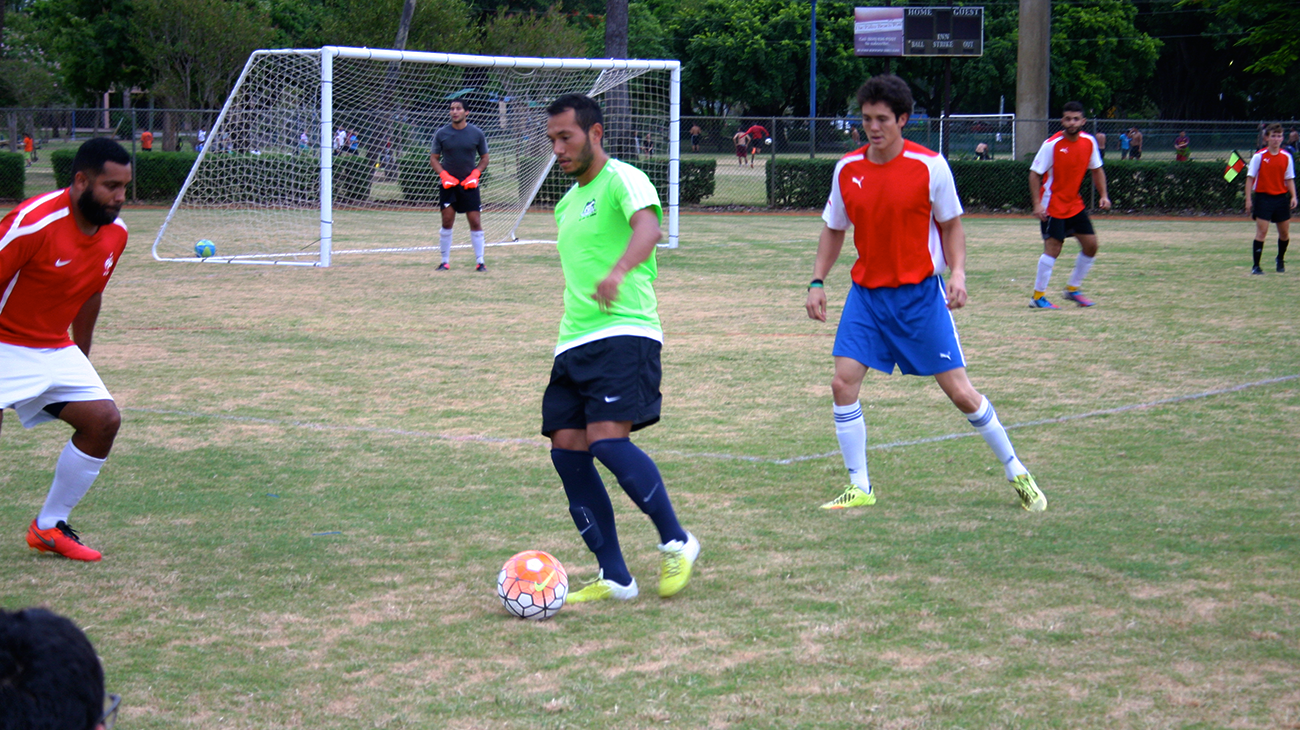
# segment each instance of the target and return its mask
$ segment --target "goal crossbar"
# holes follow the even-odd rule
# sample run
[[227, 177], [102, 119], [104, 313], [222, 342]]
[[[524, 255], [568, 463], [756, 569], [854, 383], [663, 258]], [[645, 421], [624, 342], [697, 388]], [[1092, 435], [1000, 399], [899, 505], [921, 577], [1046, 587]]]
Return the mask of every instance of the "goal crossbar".
[[[442, 124], [448, 100], [475, 91], [481, 116], [492, 117], [492, 104], [501, 109], [492, 131], [502, 140], [507, 164], [499, 165], [489, 143], [494, 167], [502, 168], [491, 184], [504, 188], [517, 183], [520, 197], [506, 211], [484, 209], [505, 232], [492, 233], [491, 243], [517, 242], [522, 217], [538, 199], [555, 159], [545, 138], [544, 107], [560, 93], [575, 91], [597, 97], [613, 93], [604, 105], [622, 112], [639, 156], [642, 136], [658, 135], [667, 143], [665, 213], [668, 248], [679, 243], [680, 61], [669, 60], [532, 58], [328, 46], [317, 49], [270, 49], [251, 54], [167, 214], [153, 244], [152, 255], [158, 261], [266, 264], [329, 267], [333, 254], [431, 250], [428, 245], [359, 247], [335, 248], [339, 214], [362, 211], [403, 210], [426, 213], [437, 201], [411, 192], [416, 174], [432, 174], [407, 161], [423, 156], [427, 168], [428, 144], [435, 115]], [[259, 250], [255, 244], [216, 242], [217, 255], [201, 259], [190, 249], [199, 238], [219, 238], [204, 231], [220, 231], [230, 239], [277, 239], [287, 251]], [[425, 76], [410, 76], [407, 88], [397, 88], [404, 70], [455, 67], [466, 75], [449, 77], [444, 88], [430, 89]], [[406, 199], [367, 198], [373, 185], [394, 188], [399, 184]], [[304, 212], [319, 209], [318, 236], [302, 237]], [[298, 77], [292, 82], [277, 80], [267, 64], [291, 66]], [[564, 81], [530, 86], [525, 82], [540, 72], [557, 72]], [[356, 128], [367, 130], [365, 162], [360, 161]], [[295, 220], [297, 236], [282, 232], [277, 215]], [[652, 71], [665, 80], [657, 86], [636, 79]], [[349, 86], [367, 73], [371, 85], [360, 92]], [[630, 90], [635, 82], [651, 90], [638, 97]], [[343, 123], [354, 130], [352, 137], [339, 141]], [[225, 220], [241, 220], [238, 237]], [[488, 79], [489, 72], [507, 73], [504, 80]], [[339, 63], [350, 64], [340, 78]], [[292, 133], [302, 128], [301, 141]]]

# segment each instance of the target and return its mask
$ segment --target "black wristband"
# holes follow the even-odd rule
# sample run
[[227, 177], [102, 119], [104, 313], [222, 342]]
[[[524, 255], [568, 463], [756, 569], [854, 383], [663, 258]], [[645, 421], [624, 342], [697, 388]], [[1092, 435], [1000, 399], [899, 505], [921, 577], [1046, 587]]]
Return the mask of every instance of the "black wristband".
[[824, 288], [824, 283], [822, 279], [813, 279], [808, 288], [810, 289], [814, 287], [820, 288]]

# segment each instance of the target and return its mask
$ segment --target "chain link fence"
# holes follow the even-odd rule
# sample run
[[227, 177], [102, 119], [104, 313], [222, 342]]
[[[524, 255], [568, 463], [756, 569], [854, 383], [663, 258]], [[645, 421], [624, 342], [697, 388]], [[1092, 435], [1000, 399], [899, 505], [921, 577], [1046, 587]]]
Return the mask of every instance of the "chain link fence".
[[[711, 168], [712, 179], [692, 183], [709, 193], [682, 200], [684, 205], [705, 209], [751, 209], [820, 208], [828, 192], [835, 159], [866, 144], [860, 118], [694, 116], [681, 119], [681, 158], [703, 175]], [[1226, 159], [1234, 149], [1247, 158], [1261, 143], [1263, 123], [1103, 119], [1088, 121], [1087, 130], [1105, 141], [1105, 161], [1111, 196], [1117, 210], [1154, 213], [1232, 213], [1242, 208], [1243, 179], [1228, 183], [1221, 177]], [[0, 109], [0, 149], [25, 156], [0, 163], [0, 196], [13, 201], [67, 184], [55, 175], [56, 150], [72, 150], [92, 136], [114, 136], [135, 155], [173, 153], [162, 174], [175, 177], [203, 139], [210, 145], [225, 145], [220, 135], [210, 137], [217, 110], [151, 109], [63, 109]], [[1058, 120], [1014, 120], [1005, 115], [911, 118], [903, 133], [909, 140], [945, 154], [953, 169], [964, 204], [970, 211], [1023, 211], [1029, 209], [1028, 160], [1042, 139], [1060, 128]], [[638, 154], [641, 165], [667, 161], [667, 129], [651, 134]], [[177, 183], [131, 190], [133, 201], [168, 202]], [[1091, 183], [1085, 179], [1084, 199], [1096, 203]], [[1183, 133], [1188, 141], [1181, 159], [1175, 144]], [[36, 148], [25, 154], [23, 139], [30, 136]], [[1141, 132], [1140, 156], [1134, 154], [1138, 137], [1132, 131]], [[152, 137], [151, 151], [145, 152], [145, 133]], [[1288, 132], [1300, 125], [1294, 121], [1284, 124]]]

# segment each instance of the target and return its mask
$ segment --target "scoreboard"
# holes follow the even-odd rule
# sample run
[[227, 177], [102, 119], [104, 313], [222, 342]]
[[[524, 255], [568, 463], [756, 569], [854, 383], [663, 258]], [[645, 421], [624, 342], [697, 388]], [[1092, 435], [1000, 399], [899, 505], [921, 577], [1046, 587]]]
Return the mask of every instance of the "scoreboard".
[[855, 8], [855, 53], [859, 56], [910, 57], [977, 57], [983, 54], [983, 7], [861, 7]]

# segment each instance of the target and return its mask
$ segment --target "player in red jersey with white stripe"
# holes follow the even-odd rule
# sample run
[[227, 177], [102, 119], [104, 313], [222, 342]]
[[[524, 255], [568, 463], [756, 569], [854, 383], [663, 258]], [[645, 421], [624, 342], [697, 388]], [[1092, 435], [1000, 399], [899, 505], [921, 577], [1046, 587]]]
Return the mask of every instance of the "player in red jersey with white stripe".
[[1264, 242], [1270, 222], [1276, 223], [1278, 234], [1278, 254], [1275, 260], [1277, 273], [1285, 272], [1284, 257], [1289, 244], [1289, 229], [1290, 211], [1297, 207], [1294, 160], [1290, 152], [1282, 147], [1283, 129], [1281, 124], [1275, 123], [1268, 126], [1265, 131], [1266, 147], [1253, 155], [1248, 168], [1245, 191], [1245, 209], [1255, 219], [1256, 231], [1252, 249], [1253, 257], [1252, 275], [1264, 274], [1260, 264]]
[[[868, 368], [891, 374], [896, 366], [905, 374], [930, 375], [995, 452], [1027, 511], [1043, 511], [1047, 501], [1017, 456], [990, 402], [971, 385], [951, 312], [967, 302], [965, 282], [965, 236], [960, 217], [963, 212], [948, 165], [941, 156], [902, 137], [914, 101], [907, 83], [895, 75], [871, 77], [856, 93], [869, 145], [842, 158], [835, 168], [806, 305], [810, 319], [827, 321], [824, 281], [842, 251], [847, 229], [852, 225], [858, 258], [851, 271], [852, 282], [836, 335], [832, 386], [836, 432], [851, 482], [839, 497], [821, 506], [826, 510], [873, 505], [876, 499], [867, 471], [866, 428], [858, 395]], [[941, 274], [946, 266], [951, 271], [946, 287]]]
[[1091, 169], [1093, 183], [1100, 194], [1099, 206], [1104, 210], [1111, 207], [1097, 139], [1082, 130], [1086, 122], [1080, 102], [1068, 102], [1063, 107], [1062, 130], [1044, 141], [1031, 165], [1029, 183], [1034, 215], [1040, 219], [1045, 251], [1039, 260], [1031, 308], [1057, 309], [1045, 296], [1056, 259], [1060, 255], [1064, 239], [1072, 235], [1080, 242], [1081, 250], [1063, 296], [1081, 307], [1091, 307], [1095, 303], [1081, 293], [1081, 285], [1093, 263], [1098, 251], [1097, 239], [1080, 194], [1084, 173]]
[[103, 291], [127, 244], [127, 228], [118, 216], [132, 174], [129, 153], [113, 140], [99, 137], [83, 144], [74, 158], [72, 186], [24, 201], [0, 222], [0, 408], [13, 407], [25, 428], [59, 418], [74, 427], [74, 433], [57, 460], [52, 484], [42, 510], [28, 528], [27, 543], [35, 550], [56, 553], [75, 560], [98, 561], [102, 554], [84, 545], [68, 523], [69, 513], [91, 487], [110, 451], [120, 423], [120, 412], [88, 359]]

